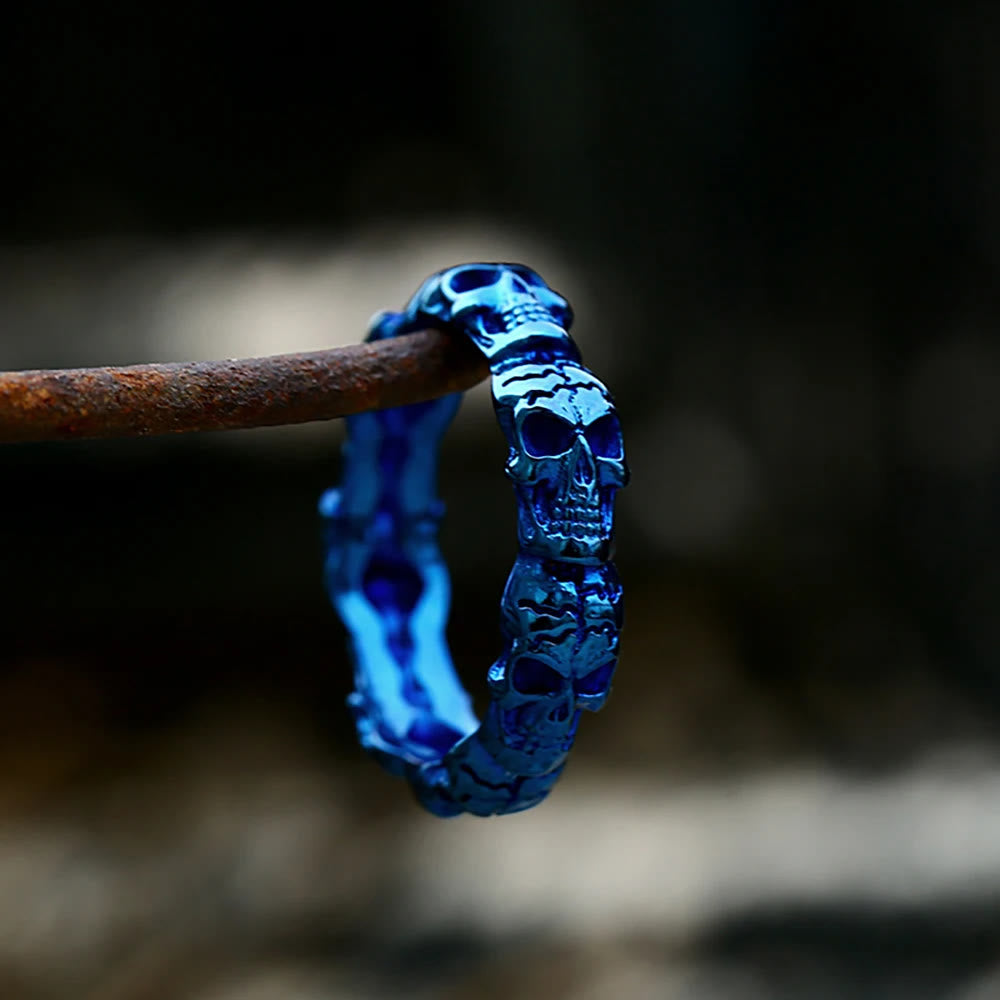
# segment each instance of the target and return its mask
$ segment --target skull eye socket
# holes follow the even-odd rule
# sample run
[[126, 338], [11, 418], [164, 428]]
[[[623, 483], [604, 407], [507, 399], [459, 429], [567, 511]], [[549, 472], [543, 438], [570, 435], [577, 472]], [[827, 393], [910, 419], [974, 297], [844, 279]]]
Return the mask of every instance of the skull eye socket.
[[577, 680], [575, 687], [578, 694], [587, 695], [599, 695], [605, 693], [616, 665], [614, 661], [609, 661]]
[[543, 287], [544, 283], [539, 275], [526, 266], [518, 264], [509, 264], [508, 268], [529, 285], [535, 287]]
[[565, 686], [566, 681], [559, 673], [545, 663], [531, 657], [521, 657], [515, 665], [512, 676], [513, 687], [519, 692], [528, 695], [545, 695], [557, 693]]
[[609, 413], [597, 419], [586, 428], [584, 433], [593, 454], [597, 457], [615, 459], [623, 457], [622, 439], [619, 421], [615, 415]]
[[537, 411], [529, 414], [521, 424], [521, 437], [527, 452], [533, 457], [541, 457], [557, 455], [569, 451], [572, 446], [575, 435], [574, 427], [566, 421], [546, 411]]
[[498, 269], [491, 267], [468, 267], [457, 271], [448, 278], [448, 286], [453, 294], [459, 294], [494, 284], [498, 279]]

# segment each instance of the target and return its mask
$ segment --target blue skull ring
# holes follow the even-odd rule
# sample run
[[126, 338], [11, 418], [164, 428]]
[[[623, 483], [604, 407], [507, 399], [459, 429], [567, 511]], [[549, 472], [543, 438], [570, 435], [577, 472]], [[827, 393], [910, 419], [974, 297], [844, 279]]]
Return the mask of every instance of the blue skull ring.
[[603, 707], [617, 663], [623, 592], [611, 558], [615, 493], [629, 481], [622, 436], [613, 401], [606, 387], [584, 366], [568, 331], [573, 315], [568, 303], [531, 270], [517, 264], [467, 264], [436, 273], [424, 283], [403, 312], [377, 315], [367, 338], [374, 341], [433, 326], [471, 339], [490, 361], [494, 409], [510, 449], [505, 470], [517, 500], [519, 552], [500, 603], [503, 651], [488, 673], [489, 707], [480, 724], [455, 673], [444, 635], [450, 598], [448, 573], [435, 539], [443, 508], [435, 490], [437, 447], [460, 402], [460, 395], [348, 417], [342, 484], [321, 496], [327, 590], [350, 635], [356, 686], [349, 700], [362, 746], [391, 772], [407, 777], [422, 805], [441, 817], [467, 812], [482, 816], [525, 810], [543, 799], [559, 777], [574, 740], [581, 712]]

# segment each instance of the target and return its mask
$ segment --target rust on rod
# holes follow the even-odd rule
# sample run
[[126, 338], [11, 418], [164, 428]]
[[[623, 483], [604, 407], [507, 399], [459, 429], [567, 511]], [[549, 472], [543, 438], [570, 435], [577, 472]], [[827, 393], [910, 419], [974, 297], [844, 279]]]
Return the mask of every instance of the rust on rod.
[[395, 338], [329, 350], [238, 360], [153, 364], [118, 367], [0, 372], [0, 443], [121, 437], [270, 426], [331, 419], [368, 410], [419, 402], [472, 387], [488, 375], [487, 361], [468, 339], [429, 329]]

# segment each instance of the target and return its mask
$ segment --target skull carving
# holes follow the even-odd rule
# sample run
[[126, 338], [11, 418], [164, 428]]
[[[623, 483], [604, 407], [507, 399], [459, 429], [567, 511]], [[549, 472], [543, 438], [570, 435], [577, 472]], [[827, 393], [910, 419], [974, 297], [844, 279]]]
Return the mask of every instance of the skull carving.
[[[572, 677], [567, 675], [568, 657], [558, 644], [529, 641], [516, 644], [510, 653], [495, 664], [489, 675], [489, 684], [495, 695], [479, 736], [494, 759], [512, 773], [542, 775], [562, 764], [572, 747], [580, 715], [576, 707]], [[572, 643], [572, 637], [565, 637], [563, 644]]]
[[578, 588], [573, 579], [561, 579], [545, 569], [540, 558], [520, 555], [509, 576], [501, 601], [501, 625], [506, 637], [512, 641], [520, 637], [543, 633], [552, 641], [565, 633], [576, 633], [580, 626], [580, 602]]
[[[578, 644], [574, 636], [565, 635], [556, 643], [535, 639], [514, 642], [514, 648], [494, 665], [489, 674], [489, 685], [494, 695], [480, 737], [493, 759], [514, 774], [543, 774], [560, 765], [571, 750], [582, 710], [597, 711], [606, 702], [617, 657], [617, 643], [610, 649], [603, 636], [590, 634]], [[571, 664], [587, 669], [581, 676], [570, 670]]]
[[510, 447], [506, 471], [515, 488], [519, 509], [519, 533], [521, 548], [533, 554], [564, 561], [591, 563], [608, 560], [612, 535], [614, 495], [628, 480], [622, 437], [613, 402], [605, 386], [582, 365], [561, 361], [549, 364], [525, 363], [508, 367], [493, 377], [494, 406]]
[[521, 354], [529, 344], [544, 345], [559, 355], [577, 358], [578, 352], [566, 332], [572, 322], [572, 311], [567, 301], [547, 286], [535, 272], [522, 264], [464, 264], [433, 275], [422, 287], [408, 306], [408, 325], [415, 327], [427, 322], [459, 325], [473, 340], [490, 361], [494, 362], [514, 347]]
[[522, 555], [514, 565], [503, 597], [503, 625], [509, 648], [491, 668], [487, 679], [494, 698], [480, 736], [491, 758], [513, 773], [540, 775], [558, 767], [571, 749], [581, 710], [597, 711], [606, 701], [617, 660], [619, 627], [621, 622], [620, 587], [613, 566], [590, 566], [571, 563], [544, 563], [540, 558]]

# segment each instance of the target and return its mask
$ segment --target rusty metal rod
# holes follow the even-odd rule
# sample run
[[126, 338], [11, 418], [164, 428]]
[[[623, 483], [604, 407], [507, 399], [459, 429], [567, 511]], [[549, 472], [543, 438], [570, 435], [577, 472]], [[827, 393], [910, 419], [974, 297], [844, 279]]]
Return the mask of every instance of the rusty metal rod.
[[121, 437], [281, 425], [331, 419], [368, 410], [418, 402], [470, 388], [489, 374], [486, 360], [467, 339], [429, 330], [378, 342], [314, 352], [238, 360], [155, 364], [120, 367], [2, 372], [0, 376], [0, 443], [51, 440]]

